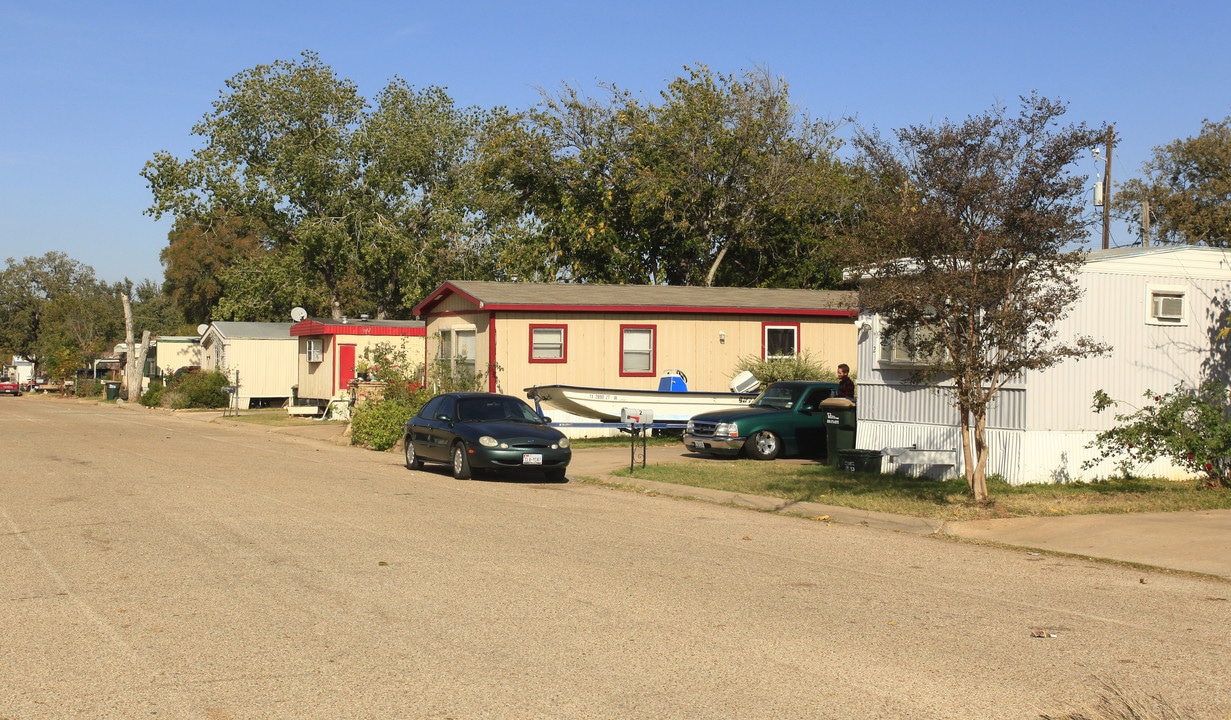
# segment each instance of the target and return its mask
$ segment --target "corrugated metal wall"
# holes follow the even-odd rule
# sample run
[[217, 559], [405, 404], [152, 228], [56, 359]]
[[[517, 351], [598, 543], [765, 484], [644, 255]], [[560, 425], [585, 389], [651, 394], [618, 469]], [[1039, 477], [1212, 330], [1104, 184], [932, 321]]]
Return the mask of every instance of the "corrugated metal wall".
[[[1145, 391], [1167, 392], [1180, 382], [1191, 386], [1208, 379], [1229, 380], [1227, 342], [1217, 337], [1231, 308], [1231, 266], [1226, 252], [1202, 247], [1097, 260], [1087, 265], [1079, 280], [1087, 293], [1068, 318], [1058, 324], [1059, 339], [1067, 341], [1080, 333], [1114, 346], [1107, 357], [1068, 362], [1044, 372], [1030, 373], [1001, 392], [989, 411], [987, 440], [992, 447], [988, 470], [1015, 482], [1080, 479], [1116, 474], [1114, 461], [1086, 471], [1080, 465], [1095, 455], [1087, 446], [1099, 431], [1115, 426], [1115, 411], [1093, 412], [1093, 394], [1100, 389], [1125, 404], [1118, 409], [1126, 413], [1142, 403]], [[880, 366], [876, 359], [878, 327], [875, 318], [865, 315], [859, 318], [858, 447], [879, 449], [915, 445], [922, 448], [938, 443], [960, 447], [956, 415], [945, 395], [903, 384], [904, 370]], [[1150, 320], [1147, 307], [1150, 291], [1162, 287], [1183, 288], [1188, 306], [1186, 323], [1179, 325], [1161, 325]], [[1184, 476], [1182, 471], [1163, 461], [1137, 471], [1171, 477]]]

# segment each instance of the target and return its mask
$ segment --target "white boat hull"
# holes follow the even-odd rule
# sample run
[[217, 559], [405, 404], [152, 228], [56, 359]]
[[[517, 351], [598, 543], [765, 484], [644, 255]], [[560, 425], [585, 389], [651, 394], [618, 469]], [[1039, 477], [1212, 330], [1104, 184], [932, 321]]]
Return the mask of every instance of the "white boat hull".
[[567, 413], [606, 422], [620, 422], [624, 408], [652, 411], [654, 422], [683, 423], [699, 413], [747, 406], [757, 397], [757, 393], [709, 392], [682, 391], [678, 392], [586, 387], [557, 385], [526, 387], [527, 397]]

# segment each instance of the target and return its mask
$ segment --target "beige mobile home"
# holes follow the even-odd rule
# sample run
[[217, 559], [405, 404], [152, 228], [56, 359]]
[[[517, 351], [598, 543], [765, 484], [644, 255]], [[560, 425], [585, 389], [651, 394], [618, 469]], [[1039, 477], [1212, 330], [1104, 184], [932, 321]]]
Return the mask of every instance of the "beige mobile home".
[[233, 384], [238, 386], [236, 394], [239, 408], [244, 409], [255, 406], [283, 406], [291, 400], [296, 379], [296, 356], [297, 342], [289, 333], [291, 323], [236, 322], [213, 322], [201, 336], [201, 367], [206, 371], [219, 370], [227, 374]]
[[154, 357], [154, 365], [160, 375], [172, 375], [175, 371], [185, 368], [198, 368], [202, 366], [201, 338], [196, 336], [160, 336], [152, 340], [151, 347]]
[[856, 293], [840, 291], [455, 281], [443, 283], [413, 309], [426, 323], [428, 359], [448, 361], [463, 370], [487, 374], [487, 389], [522, 396], [526, 387], [556, 384], [654, 390], [666, 370], [682, 371], [691, 390], [727, 391], [741, 357], [767, 358], [805, 353], [831, 368], [844, 362], [856, 368]]
[[[987, 471], [1014, 483], [1060, 481], [1105, 477], [1118, 472], [1113, 459], [1087, 471], [1081, 465], [1097, 454], [1087, 446], [1099, 432], [1115, 426], [1114, 412], [1095, 413], [1092, 408], [1094, 392], [1101, 389], [1116, 400], [1136, 404], [1147, 389], [1165, 393], [1181, 382], [1191, 387], [1209, 380], [1229, 381], [1224, 342], [1220, 337], [1231, 302], [1231, 251], [1186, 245], [1157, 248], [1129, 248], [1091, 252], [1078, 277], [1085, 294], [1058, 328], [1061, 340], [1084, 334], [1114, 347], [1109, 356], [1067, 362], [1043, 372], [1029, 372], [1000, 391], [989, 408], [987, 438], [991, 449]], [[877, 317], [860, 318], [859, 360], [861, 368], [857, 444], [860, 448], [881, 450], [888, 458], [886, 469], [942, 477], [963, 473], [958, 416], [947, 396], [905, 382], [910, 362], [896, 356], [882, 340]], [[1182, 477], [1185, 471], [1161, 461], [1140, 470], [1149, 474]]]
[[410, 368], [422, 368], [425, 356], [425, 324], [419, 321], [371, 320], [364, 318], [322, 319], [306, 318], [290, 327], [290, 334], [296, 341], [297, 395], [300, 404], [322, 406], [339, 394], [348, 390], [351, 380], [356, 377], [356, 368], [370, 347], [383, 343], [404, 351]]

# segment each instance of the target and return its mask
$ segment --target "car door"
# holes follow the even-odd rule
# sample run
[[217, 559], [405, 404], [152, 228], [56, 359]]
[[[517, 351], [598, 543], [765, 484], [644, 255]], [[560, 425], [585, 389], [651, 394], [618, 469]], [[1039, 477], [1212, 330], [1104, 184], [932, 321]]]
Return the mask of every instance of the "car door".
[[455, 436], [452, 429], [452, 425], [457, 416], [456, 397], [449, 395], [439, 397], [440, 403], [426, 423], [427, 436], [425, 445], [429, 454], [425, 457], [440, 461], [448, 461], [451, 446]]
[[809, 457], [819, 457], [825, 454], [826, 444], [826, 422], [827, 414], [821, 407], [821, 401], [832, 397], [834, 391], [830, 388], [813, 388], [807, 392], [796, 408], [796, 447], [799, 455]]

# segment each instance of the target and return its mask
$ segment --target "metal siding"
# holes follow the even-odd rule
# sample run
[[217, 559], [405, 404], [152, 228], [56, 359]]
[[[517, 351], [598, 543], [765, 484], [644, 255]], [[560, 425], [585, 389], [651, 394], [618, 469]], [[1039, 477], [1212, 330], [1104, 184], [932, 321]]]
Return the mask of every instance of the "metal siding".
[[[1028, 430], [1099, 431], [1115, 425], [1114, 411], [1092, 412], [1093, 393], [1100, 389], [1125, 404], [1122, 411], [1141, 404], [1145, 391], [1166, 392], [1182, 382], [1192, 387], [1203, 380], [1203, 364], [1224, 362], [1212, 350], [1212, 337], [1222, 328], [1218, 297], [1225, 303], [1228, 286], [1226, 281], [1194, 280], [1158, 275], [1089, 272], [1081, 277], [1087, 296], [1059, 326], [1060, 337], [1067, 338], [1083, 333], [1114, 347], [1108, 356], [1069, 362], [1029, 377]], [[1146, 323], [1146, 294], [1148, 285], [1187, 285], [1186, 298], [1190, 303], [1188, 325], [1171, 327]]]
[[[327, 400], [333, 396], [333, 386], [331, 369], [333, 365], [333, 346], [332, 337], [307, 336], [297, 338], [298, 393], [299, 398]], [[309, 338], [322, 342], [322, 361], [311, 363], [307, 362], [306, 345]]]
[[239, 395], [241, 407], [247, 407], [246, 400], [252, 398], [291, 398], [291, 388], [298, 382], [296, 377], [298, 341], [288, 336], [285, 340], [232, 338], [227, 344], [225, 369], [233, 380], [235, 371], [239, 370]]

